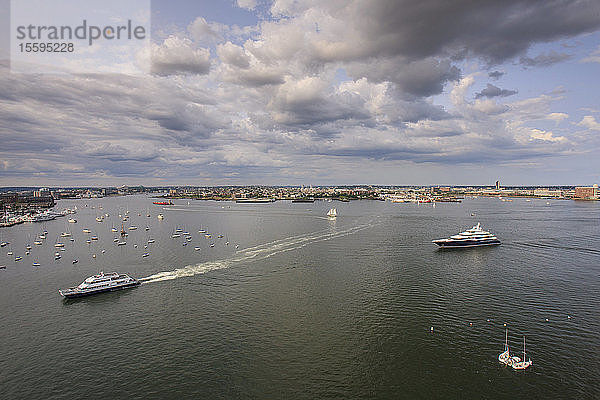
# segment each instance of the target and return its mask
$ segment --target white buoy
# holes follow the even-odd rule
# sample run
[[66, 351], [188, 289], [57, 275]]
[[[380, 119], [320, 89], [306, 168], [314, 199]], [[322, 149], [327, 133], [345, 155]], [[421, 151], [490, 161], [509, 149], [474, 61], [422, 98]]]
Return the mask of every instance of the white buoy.
[[434, 331], [434, 327], [432, 326], [431, 325], [430, 332], [433, 332]]
[[549, 322], [549, 319], [547, 318], [546, 317], [545, 322]]
[[569, 319], [573, 318], [569, 315], [566, 317]]

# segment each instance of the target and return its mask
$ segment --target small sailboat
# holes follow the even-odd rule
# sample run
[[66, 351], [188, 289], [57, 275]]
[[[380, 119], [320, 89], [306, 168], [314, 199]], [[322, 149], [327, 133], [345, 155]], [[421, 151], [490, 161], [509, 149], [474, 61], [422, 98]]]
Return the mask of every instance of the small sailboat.
[[510, 359], [510, 354], [507, 337], [508, 333], [508, 329], [506, 329], [505, 337], [505, 341], [504, 352], [500, 353], [498, 357], [499, 362], [500, 362], [506, 365], [509, 365]]
[[332, 208], [328, 211], [327, 216], [330, 219], [335, 219], [337, 216], [337, 212], [336, 208]]
[[523, 338], [523, 345], [524, 343], [523, 352], [523, 360], [521, 361], [516, 361], [512, 363], [512, 368], [518, 370], [523, 370], [527, 368], [531, 365], [532, 365], [532, 361], [529, 359], [525, 362], [526, 357], [525, 346], [525, 335]]

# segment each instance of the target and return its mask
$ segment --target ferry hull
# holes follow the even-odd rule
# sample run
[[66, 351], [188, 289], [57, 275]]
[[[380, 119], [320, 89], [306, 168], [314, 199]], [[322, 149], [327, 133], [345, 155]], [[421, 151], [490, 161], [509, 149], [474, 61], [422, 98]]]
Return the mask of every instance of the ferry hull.
[[75, 298], [90, 296], [91, 295], [120, 290], [135, 287], [140, 285], [142, 283], [139, 281], [134, 282], [114, 287], [102, 288], [101, 289], [82, 292], [80, 291], [69, 291], [69, 289], [65, 290], [59, 290], [59, 293], [64, 297], [68, 299]]
[[460, 248], [477, 247], [495, 245], [499, 245], [502, 243], [497, 239], [482, 241], [467, 240], [459, 241], [449, 241], [445, 239], [440, 240], [432, 241], [441, 248]]

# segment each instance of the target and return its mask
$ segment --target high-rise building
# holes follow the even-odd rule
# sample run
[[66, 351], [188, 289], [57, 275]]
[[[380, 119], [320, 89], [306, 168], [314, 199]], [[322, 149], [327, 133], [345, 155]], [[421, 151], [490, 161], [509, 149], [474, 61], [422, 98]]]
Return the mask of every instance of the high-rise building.
[[500, 190], [500, 183], [498, 179], [495, 183], [495, 186], [496, 190]]
[[49, 197], [50, 195], [50, 190], [47, 188], [40, 188], [39, 190], [35, 191], [34, 192], [34, 197]]

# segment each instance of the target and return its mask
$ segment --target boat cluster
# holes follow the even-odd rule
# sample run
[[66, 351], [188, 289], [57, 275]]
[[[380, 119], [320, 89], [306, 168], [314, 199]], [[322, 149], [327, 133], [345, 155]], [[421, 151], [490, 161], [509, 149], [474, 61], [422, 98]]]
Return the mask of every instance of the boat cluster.
[[[140, 239], [139, 235], [133, 235], [138, 230], [137, 226], [130, 223], [124, 224], [129, 220], [130, 216], [129, 210], [118, 214], [118, 219], [122, 226], [118, 227], [113, 223], [110, 230], [115, 234], [113, 239], [114, 245], [118, 247], [126, 245], [131, 233], [136, 239]], [[78, 222], [71, 216], [65, 224], [65, 230], [60, 233], [54, 243], [55, 251], [53, 257], [55, 261], [59, 261], [63, 258], [67, 249], [66, 243], [75, 241], [74, 235], [68, 227]], [[43, 230], [35, 238], [32, 245], [27, 244], [25, 255], [29, 256], [33, 252], [32, 247], [43, 246], [49, 236], [48, 230]], [[91, 245], [94, 242], [103, 242], [91, 227], [82, 227], [81, 231], [84, 235], [85, 244]], [[176, 238], [182, 237], [183, 241], [182, 245], [186, 246], [193, 243], [192, 234], [177, 226], [171, 237]], [[139, 245], [140, 250], [143, 246], [144, 251], [140, 254], [142, 258], [146, 258], [151, 255], [150, 248], [155, 239], [148, 235], [146, 242]], [[62, 216], [76, 213], [76, 206], [74, 210], [66, 209], [61, 212], [47, 211], [43, 215], [48, 215], [55, 219], [58, 215]], [[198, 233], [207, 239], [211, 239], [209, 247], [214, 248], [216, 244], [212, 234], [204, 229], [199, 229]], [[107, 213], [97, 214], [95, 219], [97, 223], [102, 223], [108, 220], [111, 216]], [[224, 234], [214, 234], [215, 239], [223, 239], [224, 246], [229, 246], [230, 242]], [[23, 257], [15, 254], [9, 248], [7, 255], [13, 257], [15, 262], [21, 261]], [[37, 259], [32, 259], [32, 266], [37, 267], [42, 265]], [[144, 228], [140, 227], [140, 231], [149, 232], [151, 228], [148, 223]], [[165, 218], [163, 214], [157, 214], [156, 216], [160, 222]], [[102, 254], [98, 253], [91, 254], [91, 258], [95, 259]], [[9, 242], [1, 242], [0, 247], [8, 246]], [[202, 250], [198, 243], [194, 249], [196, 251]], [[145, 214], [146, 217], [151, 218], [149, 210]], [[73, 264], [78, 263], [78, 259], [73, 258]], [[105, 254], [107, 249], [102, 249], [100, 253]], [[132, 246], [137, 249], [139, 244], [135, 243]], [[235, 244], [235, 249], [239, 249], [239, 245]], [[142, 216], [142, 211], [136, 215]]]
[[523, 370], [527, 368], [533, 364], [530, 358], [526, 360], [525, 343], [525, 335], [523, 338], [523, 359], [515, 355], [511, 355], [510, 349], [508, 343], [508, 329], [506, 329], [505, 339], [505, 343], [504, 352], [500, 353], [498, 357], [499, 362], [511, 367], [516, 370]]
[[0, 218], [0, 226], [10, 226], [21, 223], [26, 222], [43, 222], [56, 219], [57, 217], [61, 217], [78, 212], [76, 207], [73, 209], [66, 208], [60, 211], [45, 210], [43, 211], [39, 210], [27, 212], [23, 215], [19, 215], [13, 214], [6, 212], [3, 213], [2, 218]]

